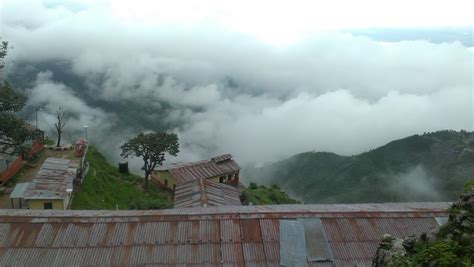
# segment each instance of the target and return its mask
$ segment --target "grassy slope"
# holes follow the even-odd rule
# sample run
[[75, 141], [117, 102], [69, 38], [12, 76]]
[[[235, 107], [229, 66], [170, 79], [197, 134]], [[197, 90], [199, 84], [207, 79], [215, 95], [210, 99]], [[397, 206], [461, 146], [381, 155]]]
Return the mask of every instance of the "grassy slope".
[[[252, 181], [268, 181], [280, 185], [283, 190], [291, 191], [302, 197], [305, 202], [312, 203], [368, 202], [405, 201], [420, 201], [451, 200], [456, 198], [459, 189], [474, 173], [474, 152], [463, 156], [458, 152], [465, 148], [473, 146], [474, 133], [447, 131], [443, 131], [424, 135], [416, 135], [392, 142], [374, 150], [355, 156], [341, 156], [333, 153], [319, 152], [309, 152], [296, 155], [286, 160], [261, 168], [244, 170], [245, 174]], [[395, 191], [390, 187], [399, 185], [400, 175], [407, 172], [417, 166], [422, 166], [428, 177], [433, 178], [436, 189], [440, 194], [433, 197], [427, 194], [423, 195], [416, 194], [410, 191], [410, 185], [406, 186], [408, 190]]]
[[258, 205], [281, 204], [300, 204], [300, 202], [291, 198], [277, 186], [275, 185], [268, 187], [262, 185], [258, 186], [253, 183], [251, 183], [249, 187], [244, 190], [243, 194], [245, 199], [250, 202], [254, 205]]
[[166, 192], [159, 191], [151, 185], [148, 192], [143, 192], [141, 187], [143, 179], [137, 175], [120, 173], [116, 167], [110, 165], [102, 155], [93, 147], [90, 148], [86, 157], [90, 165], [89, 171], [79, 189], [74, 194], [72, 205], [72, 209], [115, 209], [117, 204], [119, 209], [129, 209], [168, 208], [172, 207], [171, 196]]

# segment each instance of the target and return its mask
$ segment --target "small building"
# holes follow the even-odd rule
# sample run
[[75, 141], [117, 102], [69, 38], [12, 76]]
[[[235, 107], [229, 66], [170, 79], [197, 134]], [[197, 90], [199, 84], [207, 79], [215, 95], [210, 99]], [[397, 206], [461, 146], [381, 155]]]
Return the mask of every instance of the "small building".
[[[17, 184], [10, 197], [12, 204], [12, 208], [45, 209], [50, 209], [63, 210], [69, 208], [70, 200], [72, 193], [74, 180], [77, 175], [77, 168], [70, 160], [55, 158], [47, 158], [34, 178], [31, 182]], [[13, 205], [18, 202], [19, 206]]]
[[239, 192], [235, 187], [222, 183], [218, 183], [210, 179], [199, 178], [200, 179], [187, 182], [176, 187], [174, 195], [174, 208], [198, 207], [217, 206], [240, 206], [241, 204]]
[[209, 159], [211, 160], [204, 160], [196, 162], [184, 163], [177, 163], [158, 167], [150, 174], [150, 181], [156, 185], [174, 192], [176, 186], [192, 181], [203, 179], [210, 179], [215, 182], [228, 184], [234, 186], [238, 186], [239, 182], [239, 175], [240, 167], [232, 158], [231, 154], [226, 154]]

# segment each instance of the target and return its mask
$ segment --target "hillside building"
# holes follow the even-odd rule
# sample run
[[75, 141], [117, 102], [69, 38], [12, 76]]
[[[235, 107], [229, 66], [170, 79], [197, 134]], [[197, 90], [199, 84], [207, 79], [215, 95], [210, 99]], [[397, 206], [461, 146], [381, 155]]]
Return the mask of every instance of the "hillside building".
[[76, 179], [78, 170], [78, 165], [69, 160], [56, 158], [47, 158], [32, 181], [27, 183], [20, 183], [16, 185], [10, 196], [12, 208], [35, 209], [50, 209], [63, 210], [69, 208], [70, 200], [72, 194], [74, 181]]
[[174, 192], [176, 186], [192, 181], [203, 179], [209, 179], [217, 183], [222, 183], [235, 186], [239, 185], [239, 175], [240, 167], [232, 158], [231, 154], [225, 154], [209, 159], [211, 160], [204, 160], [196, 162], [186, 163], [176, 163], [158, 167], [150, 174], [150, 181], [158, 186]]

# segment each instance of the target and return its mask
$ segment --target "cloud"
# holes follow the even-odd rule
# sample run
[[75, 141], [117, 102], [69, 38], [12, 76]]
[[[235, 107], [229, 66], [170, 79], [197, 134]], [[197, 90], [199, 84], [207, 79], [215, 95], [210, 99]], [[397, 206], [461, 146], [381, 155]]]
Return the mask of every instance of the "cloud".
[[[28, 106], [43, 108], [39, 115], [42, 122], [47, 124], [50, 127], [42, 127], [50, 130], [49, 135], [54, 136], [56, 135], [51, 131], [56, 120], [56, 110], [61, 106], [66, 113], [67, 123], [65, 130], [70, 136], [83, 136], [83, 126], [87, 124], [90, 128], [100, 132], [107, 132], [116, 121], [113, 115], [106, 113], [100, 109], [90, 107], [74, 93], [72, 89], [61, 83], [53, 82], [53, 72], [47, 71], [38, 74], [33, 88], [27, 90], [29, 99]], [[67, 140], [71, 142], [75, 140]]]
[[[65, 104], [76, 118], [70, 124], [79, 132], [83, 124], [91, 125], [96, 129], [95, 138], [99, 139], [112, 129], [117, 136], [113, 141], [99, 142], [112, 155], [117, 155], [117, 148], [124, 139], [143, 129], [156, 129], [158, 125], [167, 125], [167, 130], [178, 131], [182, 148], [179, 160], [193, 160], [225, 152], [233, 153], [242, 164], [271, 161], [309, 150], [324, 150], [344, 154], [356, 154], [383, 144], [391, 140], [413, 134], [443, 129], [473, 130], [473, 97], [474, 53], [459, 43], [434, 44], [424, 41], [406, 41], [389, 44], [337, 32], [319, 33], [283, 47], [271, 45], [241, 32], [231, 31], [221, 25], [204, 22], [189, 25], [126, 23], [114, 14], [105, 3], [93, 4], [81, 1], [77, 6], [49, 5], [33, 4], [35, 12], [30, 17], [23, 15], [25, 8], [14, 2], [7, 2], [2, 36], [13, 44], [7, 63], [12, 66], [50, 61], [67, 62], [68, 70], [85, 82], [86, 88], [76, 88], [57, 78], [57, 74], [41, 70], [30, 93], [30, 105], [44, 105], [53, 110], [60, 104]], [[140, 128], [123, 125], [121, 115], [111, 108], [124, 103], [136, 122], [143, 122]], [[87, 100], [84, 95], [95, 100]], [[9, 67], [10, 72], [17, 68]]]
[[396, 177], [391, 177], [391, 179], [386, 179], [393, 182], [388, 185], [389, 190], [393, 191], [396, 195], [400, 196], [402, 200], [404, 199], [439, 200], [443, 199], [442, 195], [437, 188], [436, 180], [427, 173], [425, 169], [422, 165], [418, 165], [403, 173], [396, 175]]

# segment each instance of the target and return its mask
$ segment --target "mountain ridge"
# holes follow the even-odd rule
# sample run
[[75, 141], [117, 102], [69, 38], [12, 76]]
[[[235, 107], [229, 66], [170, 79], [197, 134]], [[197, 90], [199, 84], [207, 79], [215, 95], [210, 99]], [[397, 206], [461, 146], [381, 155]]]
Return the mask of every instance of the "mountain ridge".
[[456, 198], [458, 190], [467, 181], [474, 176], [474, 132], [444, 130], [431, 133], [417, 134], [397, 140], [392, 141], [382, 146], [360, 154], [351, 156], [344, 156], [329, 152], [306, 152], [298, 154], [284, 160], [258, 168], [246, 168], [243, 172], [250, 182], [277, 184], [285, 191], [307, 203], [338, 203], [412, 201], [448, 201]]

